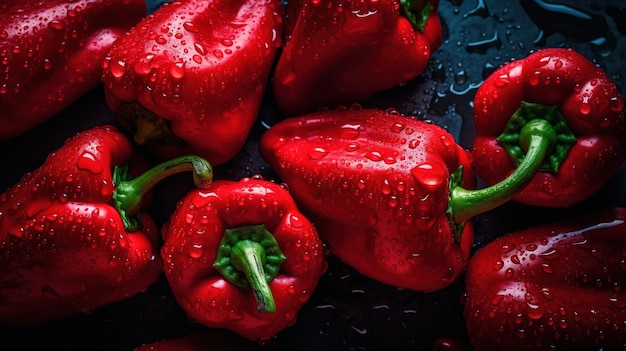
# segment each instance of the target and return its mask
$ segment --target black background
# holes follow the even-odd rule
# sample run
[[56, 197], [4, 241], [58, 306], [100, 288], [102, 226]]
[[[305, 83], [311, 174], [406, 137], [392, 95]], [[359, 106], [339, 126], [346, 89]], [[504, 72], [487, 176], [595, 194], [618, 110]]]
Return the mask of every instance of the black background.
[[[525, 57], [529, 52], [544, 47], [571, 47], [602, 67], [615, 82], [624, 97], [626, 65], [626, 3], [621, 0], [605, 1], [527, 0], [513, 1], [491, 0], [441, 0], [439, 11], [444, 27], [444, 43], [433, 55], [425, 73], [404, 85], [381, 93], [361, 103], [364, 107], [396, 108], [404, 113], [431, 120], [444, 127], [466, 148], [471, 148], [473, 139], [472, 100], [477, 88], [486, 76], [504, 63]], [[462, 304], [464, 289], [462, 278], [445, 289], [430, 294], [397, 289], [365, 278], [333, 257], [329, 257], [329, 266], [312, 298], [299, 313], [297, 323], [280, 333], [272, 344], [281, 350], [311, 350], [330, 349], [353, 350], [429, 350], [437, 337], [448, 337], [467, 343]], [[173, 298], [166, 281], [163, 277], [147, 291], [122, 302], [100, 308], [89, 315], [81, 315], [31, 328], [0, 328], [0, 350], [130, 350], [144, 343], [180, 336], [192, 331], [204, 330], [203, 326], [189, 320]], [[99, 124], [116, 124], [114, 116], [104, 102], [102, 86], [84, 96], [63, 112], [26, 134], [12, 140], [0, 142], [0, 189], [5, 189], [18, 182], [21, 175], [41, 165], [48, 154], [58, 148], [71, 135]], [[570, 217], [604, 206], [626, 206], [625, 186], [626, 175], [623, 167], [601, 191], [585, 202], [568, 209], [535, 208], [512, 202], [475, 218], [475, 250], [501, 234], [551, 220]], [[267, 179], [279, 180], [258, 154], [258, 141], [265, 128], [283, 118], [275, 109], [270, 92], [267, 93], [256, 124], [244, 149], [230, 162], [216, 168], [216, 178], [236, 180], [259, 173]], [[164, 223], [180, 197], [193, 186], [187, 174], [168, 178], [155, 189], [151, 213], [160, 225]]]

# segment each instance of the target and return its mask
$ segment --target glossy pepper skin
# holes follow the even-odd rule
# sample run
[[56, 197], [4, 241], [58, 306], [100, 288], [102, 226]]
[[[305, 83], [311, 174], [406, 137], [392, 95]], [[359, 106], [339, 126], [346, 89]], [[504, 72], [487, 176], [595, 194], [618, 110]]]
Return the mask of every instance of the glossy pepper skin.
[[312, 294], [326, 266], [323, 247], [316, 230], [308, 219], [301, 214], [290, 194], [283, 186], [255, 177], [238, 181], [216, 180], [208, 188], [194, 190], [182, 199], [163, 230], [164, 243], [161, 254], [165, 262], [165, 273], [176, 299], [192, 319], [209, 327], [227, 328], [251, 340], [266, 340], [295, 322], [299, 310]]
[[125, 299], [148, 288], [162, 273], [162, 262], [158, 253], [159, 231], [154, 222], [142, 209], [142, 198], [159, 179], [170, 174], [206, 165], [206, 161], [195, 158], [185, 158], [162, 164], [134, 179], [130, 179], [130, 173], [137, 158], [128, 139], [112, 126], [101, 126], [80, 133], [68, 139], [62, 147], [49, 155], [45, 163], [32, 172], [26, 173], [18, 183], [0, 195], [0, 325], [15, 325], [22, 326], [39, 324], [84, 312]]
[[101, 84], [101, 67], [99, 63], [110, 49], [114, 41], [121, 36], [146, 15], [146, 3], [142, 0], [90, 0], [66, 1], [62, 0], [40, 1], [5, 0], [0, 3], [0, 94], [0, 139], [9, 139], [24, 133], [58, 113], [85, 93]]
[[604, 72], [588, 59], [571, 49], [549, 48], [536, 51], [523, 59], [512, 62], [498, 69], [486, 79], [476, 93], [474, 115], [476, 134], [473, 152], [476, 173], [488, 184], [492, 184], [506, 177], [516, 167], [516, 161], [508, 153], [508, 146], [500, 136], [516, 111], [525, 103], [531, 104], [527, 112], [527, 119], [540, 118], [553, 108], [560, 113], [575, 136], [570, 149], [558, 171], [548, 168], [538, 173], [525, 189], [516, 197], [518, 201], [535, 206], [558, 207], [569, 207], [584, 200], [601, 188], [623, 164], [626, 157], [626, 119], [623, 100], [616, 86]]
[[626, 334], [624, 328], [626, 321], [626, 293], [622, 288], [626, 283], [626, 208], [609, 208], [565, 221], [549, 223], [505, 235], [486, 245], [473, 256], [467, 269], [465, 313], [470, 340], [475, 350], [622, 350], [626, 345]]
[[[318, 112], [298, 117], [288, 118], [271, 127], [261, 138], [260, 147], [261, 155], [289, 187], [294, 197], [316, 224], [321, 237], [328, 243], [331, 253], [366, 276], [393, 286], [421, 291], [434, 291], [451, 284], [463, 271], [468, 259], [473, 240], [472, 217], [496, 207], [507, 201], [525, 185], [541, 162], [551, 143], [541, 127], [528, 133], [532, 151], [517, 171], [504, 181], [488, 188], [467, 190], [475, 186], [470, 153], [457, 144], [451, 135], [442, 128], [390, 110], [353, 108]], [[534, 138], [543, 133], [547, 138]]]
[[298, 0], [287, 2], [286, 38], [284, 48], [279, 58], [273, 77], [273, 90], [278, 107], [287, 115], [296, 115], [315, 111], [321, 107], [334, 107], [356, 103], [380, 91], [391, 88], [415, 78], [425, 70], [431, 55], [440, 45], [442, 40], [441, 24], [437, 11], [439, 0], [370, 0], [362, 1], [324, 0], [318, 1]]
[[133, 132], [135, 142], [146, 147], [154, 156], [165, 159], [188, 154], [199, 155], [215, 165], [227, 162], [241, 149], [256, 118], [275, 56], [282, 42], [282, 10], [280, 1], [248, 0], [191, 0], [166, 3], [139, 23], [116, 43], [103, 62], [103, 78], [107, 103], [125, 126]]

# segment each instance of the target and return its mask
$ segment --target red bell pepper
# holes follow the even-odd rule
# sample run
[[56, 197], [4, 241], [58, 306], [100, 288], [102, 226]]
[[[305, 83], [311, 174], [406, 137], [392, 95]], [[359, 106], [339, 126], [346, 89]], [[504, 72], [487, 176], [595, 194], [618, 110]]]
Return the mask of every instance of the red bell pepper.
[[46, 1], [22, 0], [2, 0], [0, 4], [0, 100], [0, 140], [15, 137], [29, 130], [63, 110], [78, 98], [101, 83], [101, 67], [98, 63], [103, 59], [115, 40], [146, 16], [146, 5], [144, 0], [80, 0], [76, 1], [56, 0]]
[[321, 112], [286, 119], [271, 127], [260, 139], [261, 154], [290, 189], [294, 197], [315, 222], [320, 234], [328, 243], [331, 252], [364, 275], [393, 286], [423, 291], [433, 291], [449, 285], [462, 273], [469, 257], [473, 236], [470, 218], [505, 203], [521, 189], [533, 175], [556, 141], [554, 132], [546, 122], [529, 126], [523, 138], [532, 147], [527, 157], [512, 176], [491, 187], [478, 190], [466, 190], [463, 185], [470, 188], [475, 185], [470, 156], [443, 128], [389, 111], [356, 108]]
[[193, 169], [197, 184], [202, 185], [211, 180], [211, 170], [205, 161], [196, 157], [184, 157], [164, 163], [136, 178], [131, 179], [129, 167], [136, 161], [129, 140], [112, 126], [101, 126], [82, 132], [67, 140], [63, 146], [51, 154], [40, 168], [24, 175], [20, 182], [0, 195], [0, 325], [33, 325], [62, 318], [125, 299], [148, 288], [162, 273], [162, 262], [158, 254], [159, 232], [154, 222], [142, 209], [142, 198], [157, 181], [173, 173]]
[[[580, 202], [596, 192], [613, 176], [626, 160], [626, 120], [623, 100], [616, 86], [602, 70], [583, 56], [570, 49], [550, 48], [537, 51], [524, 59], [512, 62], [502, 67], [489, 76], [477, 91], [474, 104], [476, 136], [473, 151], [476, 173], [488, 184], [493, 184], [507, 177], [514, 169], [525, 151], [515, 140], [524, 124], [534, 119], [552, 119], [555, 114], [565, 121], [558, 133], [560, 139], [570, 139], [569, 146], [556, 151], [563, 162], [558, 172], [548, 161], [523, 191], [514, 199], [524, 203], [537, 206], [568, 207]], [[563, 135], [571, 132], [574, 137]]]
[[296, 115], [317, 110], [322, 106], [333, 108], [339, 105], [350, 105], [369, 97], [378, 92], [409, 81], [424, 71], [433, 52], [440, 46], [442, 39], [441, 25], [437, 10], [439, 0], [371, 0], [359, 1], [329, 0], [309, 1], [299, 0], [287, 2], [286, 37], [283, 51], [279, 58], [273, 78], [273, 90], [277, 105], [286, 115]]
[[219, 327], [229, 329], [249, 339], [268, 339], [295, 322], [299, 310], [312, 294], [326, 266], [323, 247], [315, 228], [298, 210], [289, 192], [283, 186], [257, 178], [245, 178], [240, 181], [215, 181], [207, 188], [192, 191], [180, 201], [169, 222], [163, 228], [164, 245], [161, 254], [165, 262], [165, 273], [177, 301], [192, 319], [210, 327]]
[[612, 208], [565, 221], [549, 223], [505, 235], [486, 245], [473, 256], [467, 269], [465, 313], [470, 340], [476, 350], [623, 350], [626, 346], [626, 292], [623, 288], [626, 284], [626, 208]]
[[215, 165], [228, 161], [241, 149], [256, 118], [275, 56], [282, 42], [282, 9], [280, 0], [189, 0], [166, 3], [117, 41], [103, 63], [103, 78], [107, 103], [116, 114], [123, 125], [134, 133], [134, 140], [148, 149], [156, 158], [167, 159], [180, 155], [193, 154], [202, 157]]

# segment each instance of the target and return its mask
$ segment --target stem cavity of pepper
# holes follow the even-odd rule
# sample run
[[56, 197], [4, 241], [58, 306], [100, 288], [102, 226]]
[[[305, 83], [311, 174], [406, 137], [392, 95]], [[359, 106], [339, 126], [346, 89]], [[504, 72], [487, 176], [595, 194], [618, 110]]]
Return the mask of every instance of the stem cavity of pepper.
[[502, 133], [497, 139], [507, 151], [517, 167], [507, 178], [498, 183], [483, 189], [472, 190], [464, 189], [460, 183], [462, 169], [458, 170], [451, 178], [450, 185], [450, 196], [447, 213], [455, 231], [455, 236], [458, 241], [464, 223], [474, 216], [488, 211], [509, 201], [527, 185], [538, 170], [557, 172], [572, 145], [576, 142], [576, 138], [556, 106], [551, 106], [522, 102], [520, 108], [513, 114]]
[[416, 30], [423, 32], [427, 21], [432, 12], [435, 10], [428, 0], [400, 0], [402, 11], [405, 16]]
[[154, 167], [136, 178], [132, 179], [127, 166], [116, 166], [113, 171], [113, 182], [115, 186], [115, 190], [113, 194], [113, 204], [121, 216], [124, 226], [127, 231], [134, 231], [141, 228], [140, 211], [142, 204], [143, 196], [153, 188], [158, 182], [171, 175], [187, 171], [193, 171], [193, 176], [194, 182], [197, 187], [203, 188], [207, 186], [212, 182], [213, 176], [213, 171], [209, 162], [197, 156], [189, 155], [191, 156], [183, 156], [166, 161]]
[[154, 140], [165, 144], [172, 145], [181, 146], [185, 143], [172, 132], [166, 120], [136, 102], [132, 102], [124, 104], [117, 109], [116, 115], [129, 124], [133, 129], [133, 140], [139, 145], [144, 145], [150, 140]]
[[251, 289], [257, 301], [258, 308], [261, 313], [273, 313], [276, 309], [275, 302], [269, 284], [277, 275], [283, 262], [286, 258], [283, 254], [275, 238], [264, 225], [252, 225], [226, 229], [219, 246], [213, 267], [219, 271], [226, 280], [243, 290]]
[[558, 106], [548, 106], [534, 103], [522, 102], [520, 108], [515, 112], [506, 125], [504, 130], [497, 140], [507, 152], [512, 161], [518, 166], [524, 158], [529, 146], [523, 143], [528, 140], [527, 136], [521, 134], [528, 124], [535, 120], [544, 120], [548, 122], [552, 128], [557, 139], [553, 149], [544, 159], [539, 170], [556, 173], [567, 155], [572, 146], [576, 143], [576, 138], [566, 121], [559, 111]]

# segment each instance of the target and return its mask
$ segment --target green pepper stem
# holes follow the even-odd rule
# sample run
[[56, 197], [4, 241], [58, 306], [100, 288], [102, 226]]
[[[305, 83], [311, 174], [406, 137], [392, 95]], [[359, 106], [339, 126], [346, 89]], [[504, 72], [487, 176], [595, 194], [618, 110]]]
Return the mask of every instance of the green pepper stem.
[[528, 184], [542, 164], [543, 160], [551, 151], [557, 142], [557, 134], [550, 123], [542, 119], [534, 119], [526, 124], [520, 132], [520, 143], [527, 151], [526, 155], [513, 173], [500, 182], [486, 188], [475, 190], [464, 189], [460, 186], [456, 186], [451, 189], [449, 208], [455, 224], [461, 224], [475, 216], [495, 208], [509, 201]]
[[155, 185], [165, 178], [171, 175], [187, 171], [193, 171], [194, 184], [199, 187], [205, 187], [212, 182], [213, 174], [211, 165], [205, 160], [197, 156], [190, 155], [176, 158], [166, 161], [152, 168], [138, 177], [130, 180], [127, 167], [116, 167], [114, 171], [113, 179], [116, 189], [113, 195], [113, 199], [114, 205], [122, 217], [126, 230], [130, 231], [138, 229], [140, 225], [139, 221], [135, 218], [139, 213], [142, 206], [142, 202], [144, 195], [150, 191]]
[[282, 264], [286, 258], [283, 254], [276, 239], [263, 224], [258, 225], [251, 225], [225, 229], [223, 237], [218, 248], [213, 266], [227, 281], [243, 290], [252, 289], [260, 313], [273, 313], [276, 309], [274, 298], [268, 283], [273, 280], [279, 272]]
[[230, 255], [232, 267], [244, 273], [252, 290], [257, 302], [258, 310], [262, 313], [275, 313], [276, 307], [272, 292], [265, 277], [264, 265], [265, 251], [263, 247], [260, 243], [250, 240], [241, 240], [232, 246]]
[[435, 10], [428, 0], [400, 0], [401, 8], [405, 16], [416, 30], [423, 32], [427, 21], [432, 12]]

